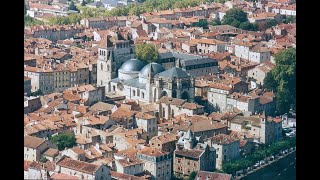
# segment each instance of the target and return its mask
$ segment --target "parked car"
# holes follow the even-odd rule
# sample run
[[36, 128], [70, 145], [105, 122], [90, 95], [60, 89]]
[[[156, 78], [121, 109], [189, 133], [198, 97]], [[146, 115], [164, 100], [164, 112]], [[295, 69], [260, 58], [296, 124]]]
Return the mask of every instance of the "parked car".
[[252, 167], [256, 168], [260, 166], [260, 163], [258, 162]]
[[272, 162], [275, 158], [273, 155], [272, 155], [270, 158]]
[[262, 160], [260, 161], [260, 165], [262, 165], [266, 163], [264, 162], [266, 161]]

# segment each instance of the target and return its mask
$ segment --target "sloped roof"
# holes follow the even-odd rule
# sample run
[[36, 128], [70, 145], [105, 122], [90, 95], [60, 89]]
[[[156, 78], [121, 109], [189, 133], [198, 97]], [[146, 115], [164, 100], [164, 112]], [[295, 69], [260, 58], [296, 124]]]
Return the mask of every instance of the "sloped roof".
[[176, 78], [186, 78], [191, 77], [187, 74], [188, 73], [180, 68], [174, 67], [170, 69], [165, 71], [158, 74], [159, 77], [163, 77], [171, 79]]

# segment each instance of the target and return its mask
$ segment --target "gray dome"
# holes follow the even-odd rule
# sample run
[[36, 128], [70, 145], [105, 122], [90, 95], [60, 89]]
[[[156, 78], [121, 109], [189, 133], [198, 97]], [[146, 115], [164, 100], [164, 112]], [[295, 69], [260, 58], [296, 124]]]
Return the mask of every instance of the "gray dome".
[[125, 72], [129, 72], [140, 71], [145, 65], [144, 63], [139, 60], [135, 59], [131, 59], [129, 60], [128, 60], [122, 64], [122, 66], [118, 69], [121, 71]]
[[144, 68], [140, 71], [139, 76], [142, 76], [147, 77], [149, 72], [150, 71], [151, 71], [151, 75], [154, 75], [162, 72], [166, 70], [163, 66], [157, 63], [153, 63], [155, 62], [151, 63], [150, 63], [143, 67]]

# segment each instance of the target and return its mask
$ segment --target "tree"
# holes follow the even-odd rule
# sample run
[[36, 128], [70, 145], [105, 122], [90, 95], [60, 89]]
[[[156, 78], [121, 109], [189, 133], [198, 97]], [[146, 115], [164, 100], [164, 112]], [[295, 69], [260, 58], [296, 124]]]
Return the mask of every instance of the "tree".
[[69, 6], [69, 10], [79, 11], [75, 5], [73, 1], [72, 0]]
[[64, 150], [66, 148], [70, 148], [76, 145], [76, 142], [75, 135], [70, 133], [65, 133], [63, 134], [59, 134], [52, 137], [51, 140], [58, 148], [59, 151]]
[[201, 27], [205, 29], [208, 29], [208, 21], [205, 19], [200, 19], [196, 24], [195, 22], [195, 27]]
[[239, 27], [241, 23], [246, 22], [248, 21], [247, 14], [242, 10], [237, 8], [233, 8], [229, 10], [228, 10], [222, 20], [222, 23], [225, 24], [234, 26], [238, 28]]
[[49, 160], [48, 159], [44, 157], [43, 156], [40, 160], [40, 162], [45, 163]]
[[188, 179], [190, 180], [194, 180], [197, 174], [198, 173], [194, 171], [193, 170], [190, 174]]
[[85, 0], [82, 0], [81, 5], [81, 6], [85, 6], [86, 4]]
[[149, 44], [144, 43], [140, 44], [137, 44], [136, 47], [136, 55], [138, 59], [146, 63], [157, 62], [158, 60], [158, 52], [156, 48], [153, 44]]
[[40, 25], [44, 25], [44, 22], [37, 19], [33, 18], [28, 15], [25, 15], [24, 20], [25, 26], [31, 26]]
[[267, 28], [270, 28], [277, 25], [278, 23], [278, 21], [274, 19], [268, 19], [265, 21]]
[[276, 67], [269, 72], [264, 80], [264, 88], [274, 90], [276, 93], [276, 105], [277, 113], [280, 114], [287, 113], [291, 109], [295, 110], [296, 106], [296, 52], [295, 48], [291, 48], [278, 53], [275, 55]]
[[296, 19], [294, 16], [283, 16], [283, 18], [282, 22], [286, 24], [293, 23], [295, 23]]
[[30, 95], [33, 96], [43, 96], [44, 95], [42, 91], [39, 89], [37, 91], [33, 92], [32, 91]]
[[218, 19], [215, 19], [209, 24], [213, 26], [221, 25], [221, 23], [220, 19], [216, 18]]
[[256, 25], [251, 23], [248, 21], [240, 23], [239, 28], [245, 30], [254, 31], [258, 30], [257, 29]]

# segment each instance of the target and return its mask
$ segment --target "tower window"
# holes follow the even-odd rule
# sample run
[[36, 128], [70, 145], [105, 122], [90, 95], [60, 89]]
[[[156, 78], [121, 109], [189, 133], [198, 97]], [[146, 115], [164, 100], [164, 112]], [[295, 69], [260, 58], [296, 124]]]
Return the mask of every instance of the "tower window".
[[101, 64], [101, 70], [103, 70], [103, 64]]

